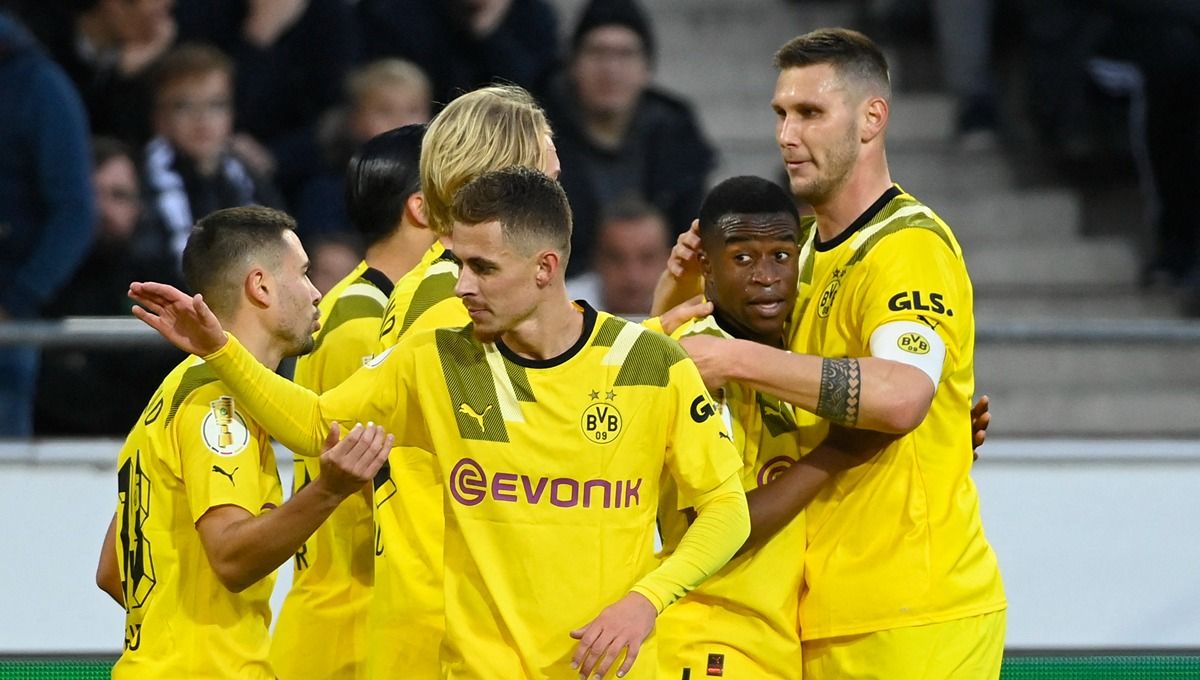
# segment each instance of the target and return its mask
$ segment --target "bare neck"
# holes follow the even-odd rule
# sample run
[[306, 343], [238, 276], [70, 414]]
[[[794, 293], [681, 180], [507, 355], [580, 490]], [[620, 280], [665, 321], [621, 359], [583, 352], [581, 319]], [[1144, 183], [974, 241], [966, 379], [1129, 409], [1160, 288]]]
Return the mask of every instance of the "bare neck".
[[273, 370], [277, 369], [283, 357], [283, 351], [273, 340], [270, 334], [257, 319], [252, 318], [252, 312], [242, 310], [235, 314], [233, 319], [226, 325], [226, 329], [231, 332], [248, 351], [262, 364]]
[[818, 234], [822, 242], [827, 242], [836, 238], [858, 219], [892, 184], [890, 174], [885, 157], [881, 150], [876, 158], [866, 157], [861, 159], [855, 171], [845, 185], [827, 200], [813, 206]]
[[523, 357], [536, 360], [546, 360], [559, 356], [574, 346], [583, 332], [584, 318], [569, 299], [562, 281], [554, 283], [555, 288], [531, 315], [512, 329], [503, 333], [500, 338], [510, 350]]
[[402, 221], [401, 225], [388, 237], [368, 247], [365, 259], [369, 267], [381, 271], [390, 281], [397, 281], [414, 268], [437, 239], [432, 230], [419, 228]]

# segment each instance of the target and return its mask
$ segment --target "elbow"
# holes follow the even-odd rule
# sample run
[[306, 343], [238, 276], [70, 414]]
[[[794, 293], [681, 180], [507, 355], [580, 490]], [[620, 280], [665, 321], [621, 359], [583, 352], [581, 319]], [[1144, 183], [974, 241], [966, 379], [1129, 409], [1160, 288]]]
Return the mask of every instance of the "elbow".
[[258, 579], [234, 560], [230, 559], [220, 559], [212, 561], [212, 567], [219, 582], [228, 590], [233, 593], [239, 593], [245, 590], [255, 583]]
[[919, 379], [910, 382], [908, 386], [890, 390], [879, 410], [876, 418], [871, 418], [874, 422], [867, 428], [889, 434], [904, 435], [916, 429], [924, 420], [931, 406], [934, 394], [933, 385], [926, 375], [921, 374]]

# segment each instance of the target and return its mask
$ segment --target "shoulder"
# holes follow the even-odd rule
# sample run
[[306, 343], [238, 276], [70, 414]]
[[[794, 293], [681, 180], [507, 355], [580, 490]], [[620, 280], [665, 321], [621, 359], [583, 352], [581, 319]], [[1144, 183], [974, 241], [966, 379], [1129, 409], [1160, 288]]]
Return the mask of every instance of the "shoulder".
[[950, 227], [930, 208], [906, 193], [902, 193], [886, 205], [874, 221], [850, 239], [849, 245], [855, 251], [851, 263], [868, 259], [872, 255], [905, 251], [923, 255], [932, 255], [940, 250], [943, 255], [961, 258], [961, 249]]
[[597, 321], [599, 327], [592, 343], [596, 347], [610, 347], [604, 363], [620, 366], [615, 382], [616, 386], [626, 385], [665, 386], [669, 383], [672, 367], [688, 358], [687, 354], [675, 340], [624, 319], [601, 313]]

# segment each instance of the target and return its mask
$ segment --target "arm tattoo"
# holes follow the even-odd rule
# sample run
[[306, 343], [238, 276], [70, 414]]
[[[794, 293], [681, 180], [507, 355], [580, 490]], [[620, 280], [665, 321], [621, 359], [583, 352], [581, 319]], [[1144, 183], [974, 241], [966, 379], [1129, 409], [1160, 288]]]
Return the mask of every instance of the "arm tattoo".
[[858, 418], [861, 396], [861, 377], [858, 359], [823, 359], [821, 381], [817, 407], [815, 413], [819, 416], [848, 427], [855, 427]]

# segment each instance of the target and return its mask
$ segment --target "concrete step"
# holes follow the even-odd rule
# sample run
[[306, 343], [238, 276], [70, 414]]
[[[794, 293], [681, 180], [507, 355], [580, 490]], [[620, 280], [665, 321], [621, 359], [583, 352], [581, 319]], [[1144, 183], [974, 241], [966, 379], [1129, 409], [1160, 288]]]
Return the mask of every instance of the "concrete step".
[[[977, 391], [981, 394], [985, 392], [991, 397], [992, 424], [989, 430], [989, 441], [1003, 441], [1007, 437], [1046, 436], [1114, 437], [1193, 438], [1200, 436], [1200, 385], [1184, 388], [1163, 389], [1143, 384], [1129, 386], [1122, 390], [1100, 391], [1086, 390], [1050, 392], [1014, 386], [989, 386], [986, 375], [977, 375]], [[981, 457], [987, 457], [987, 445], [980, 452]]]
[[1123, 284], [1132, 289], [1136, 282], [1139, 265], [1135, 253], [1124, 239], [1094, 238], [1078, 241], [1033, 242], [1021, 240], [994, 243], [968, 251], [967, 258], [970, 274], [977, 290], [989, 285], [1066, 286]]
[[1078, 343], [1064, 344], [999, 342], [994, 343], [983, 340], [976, 346], [976, 379], [981, 386], [986, 378], [988, 391], [993, 387], [1036, 393], [1109, 392], [1119, 393], [1124, 390], [1175, 389], [1193, 389], [1200, 399], [1200, 350], [1189, 344], [1167, 344], [1146, 342], [1126, 343]]
[[1105, 320], [1172, 319], [1178, 317], [1178, 302], [1172, 295], [1146, 293], [1128, 286], [1044, 287], [1024, 287], [1004, 288], [997, 286], [982, 286], [975, 289], [975, 316], [979, 326], [1007, 324], [1015, 320], [1034, 321], [1073, 319], [1090, 321]]
[[932, 208], [948, 223], [967, 253], [1001, 242], [1026, 239], [1038, 242], [1079, 239], [1082, 233], [1082, 205], [1080, 196], [1072, 189], [1050, 188], [1019, 190], [994, 188], [956, 195], [947, 194], [943, 191], [927, 192], [910, 191]]

